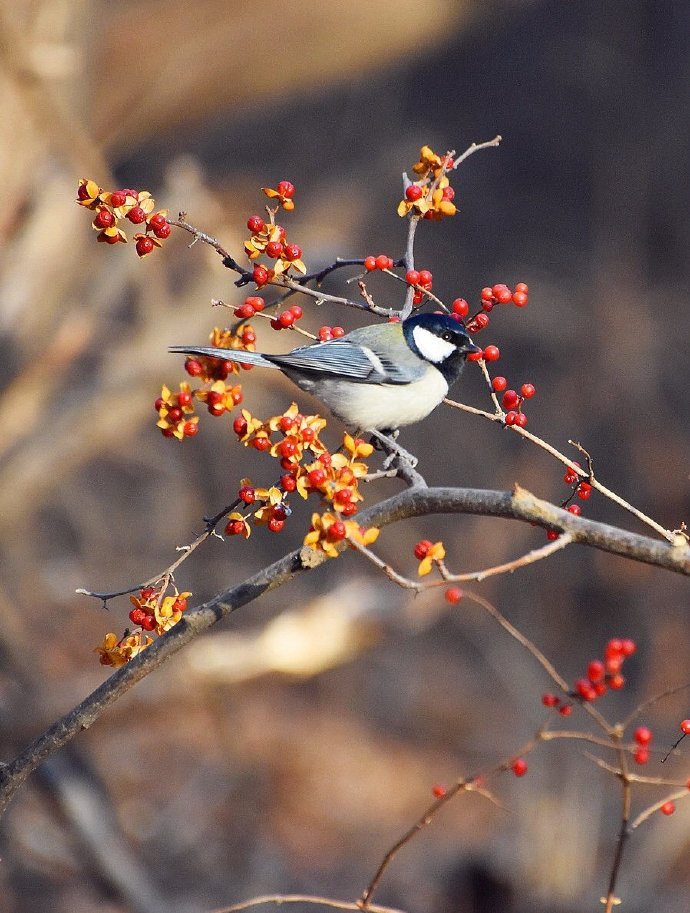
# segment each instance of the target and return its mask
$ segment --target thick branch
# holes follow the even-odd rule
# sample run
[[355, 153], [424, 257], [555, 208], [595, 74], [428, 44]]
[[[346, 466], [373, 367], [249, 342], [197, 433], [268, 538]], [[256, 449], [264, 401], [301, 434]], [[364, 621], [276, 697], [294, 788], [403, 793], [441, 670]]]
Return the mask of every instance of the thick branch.
[[[11, 762], [0, 768], [0, 814], [4, 810], [16, 790], [43, 760], [97, 720], [109, 705], [203, 631], [228, 614], [287, 582], [298, 573], [318, 567], [328, 559], [309, 549], [300, 549], [285, 556], [240, 584], [225, 591], [183, 617], [179, 623], [129, 663], [116, 671], [96, 690], [34, 740]], [[574, 542], [690, 576], [690, 547], [684, 544], [671, 545], [571, 514], [517, 487], [513, 493], [474, 489], [446, 488], [416, 488], [404, 491], [362, 512], [359, 518], [362, 525], [385, 526], [405, 518], [443, 513], [472, 514], [516, 519], [569, 532]]]

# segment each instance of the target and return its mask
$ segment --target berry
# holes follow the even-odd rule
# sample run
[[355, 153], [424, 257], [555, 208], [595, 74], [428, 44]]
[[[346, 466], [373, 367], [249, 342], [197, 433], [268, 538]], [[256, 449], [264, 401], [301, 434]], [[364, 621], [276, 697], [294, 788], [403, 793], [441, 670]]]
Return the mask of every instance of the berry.
[[419, 560], [423, 560], [427, 555], [432, 546], [432, 542], [429, 540], [421, 540], [415, 545], [414, 552], [415, 557]]
[[149, 237], [143, 236], [138, 238], [136, 244], [136, 252], [140, 258], [151, 253], [155, 246], [153, 240]]
[[123, 191], [118, 191], [112, 193], [110, 197], [110, 205], [114, 208], [118, 208], [122, 206], [126, 201], [126, 193]]
[[265, 222], [262, 217], [257, 215], [253, 215], [248, 218], [247, 223], [247, 228], [254, 234], [260, 233], [264, 230], [265, 226]]
[[292, 261], [300, 259], [302, 255], [302, 249], [298, 245], [294, 244], [287, 244], [284, 249], [284, 256], [286, 260]]
[[277, 321], [281, 328], [287, 328], [291, 326], [295, 323], [295, 317], [294, 313], [290, 310], [282, 312], [277, 318]]
[[432, 289], [433, 277], [432, 273], [428, 270], [421, 270], [419, 273], [419, 284], [428, 290]]
[[528, 418], [526, 414], [519, 412], [515, 422], [516, 425], [521, 428], [525, 428], [528, 423]]
[[608, 679], [608, 683], [609, 687], [613, 690], [620, 690], [624, 687], [625, 683], [625, 679], [622, 675], [618, 674], [613, 674]]
[[519, 404], [519, 396], [516, 391], [512, 390], [507, 390], [504, 394], [502, 399], [504, 408], [508, 409], [512, 409]]
[[129, 612], [129, 618], [132, 623], [137, 626], [141, 626], [147, 614], [140, 608], [135, 608]]
[[573, 484], [578, 479], [578, 475], [569, 467], [563, 477], [563, 481], [567, 484]]
[[270, 440], [266, 437], [257, 437], [252, 441], [252, 445], [257, 451], [262, 452], [267, 451], [270, 447]]
[[520, 282], [515, 285], [515, 291], [520, 293], [527, 294], [529, 290], [527, 284]]
[[146, 219], [146, 215], [143, 209], [139, 206], [134, 206], [127, 214], [127, 219], [134, 224], [139, 224], [143, 223]]
[[510, 302], [512, 298], [512, 294], [505, 284], [496, 284], [491, 290], [494, 298], [501, 304], [506, 304]]
[[153, 228], [153, 232], [155, 236], [159, 239], [166, 239], [170, 236], [172, 229], [170, 225], [166, 222]]
[[243, 417], [237, 417], [233, 423], [233, 429], [235, 433], [239, 436], [243, 436], [246, 432], [248, 427], [247, 422]]
[[432, 789], [432, 793], [435, 798], [441, 798], [447, 794], [447, 788], [443, 785], [437, 784], [439, 785], [434, 785]]
[[165, 404], [165, 402], [162, 397], [159, 397], [155, 400], [154, 404], [154, 408], [158, 413]]
[[288, 309], [294, 316], [295, 320], [300, 320], [303, 315], [303, 309], [298, 305], [293, 305]]
[[680, 723], [680, 727], [681, 731], [684, 735], [690, 735], [690, 719], [685, 719]]
[[574, 691], [581, 697], [583, 701], [589, 702], [595, 700], [597, 696], [596, 692], [592, 686], [591, 682], [585, 678], [576, 680]]
[[288, 473], [281, 477], [280, 482], [281, 487], [284, 491], [289, 492], [293, 492], [296, 488], [297, 482], [295, 478], [292, 474]]
[[308, 474], [308, 479], [311, 487], [317, 489], [323, 485], [326, 480], [326, 473], [321, 469], [312, 469]]
[[532, 383], [526, 383], [521, 386], [521, 393], [524, 398], [528, 399], [534, 396], [536, 392], [536, 389]]
[[519, 413], [514, 410], [509, 410], [505, 416], [505, 424], [509, 426], [515, 425], [517, 422]]
[[559, 709], [559, 714], [566, 717], [571, 715], [573, 709], [572, 704], [563, 704]]
[[552, 541], [556, 541], [560, 536], [560, 532], [559, 532], [555, 530], [548, 530], [547, 533], [547, 540]]
[[469, 305], [467, 301], [463, 298], [459, 298], [454, 300], [451, 307], [452, 313], [459, 315], [460, 317], [464, 317], [468, 315], [469, 311]]
[[648, 763], [649, 759], [649, 750], [645, 747], [638, 747], [633, 754], [633, 759], [637, 764], [642, 765]]
[[177, 406], [168, 409], [168, 419], [172, 422], [176, 423], [182, 418], [183, 414], [181, 408]]
[[492, 379], [492, 389], [496, 392], [502, 392], [506, 390], [507, 384], [507, 379], [502, 376], [497, 376]]
[[462, 598], [464, 594], [461, 588], [457, 587], [452, 587], [447, 589], [445, 593], [445, 600], [451, 604], [457, 604]]
[[197, 422], [188, 421], [184, 424], [183, 429], [183, 433], [185, 436], [192, 437], [196, 436], [199, 430], [199, 426]]
[[648, 746], [652, 742], [653, 735], [650, 729], [645, 726], [640, 726], [635, 729], [633, 736], [635, 741], [642, 747]]
[[587, 671], [587, 676], [590, 682], [595, 683], [600, 682], [604, 679], [605, 673], [605, 665], [599, 660], [593, 660], [588, 664]]
[[517, 758], [512, 762], [511, 769], [515, 776], [520, 777], [524, 776], [528, 770], [528, 766], [526, 761], [522, 758]]
[[484, 287], [481, 292], [481, 296], [482, 301], [493, 301], [493, 290], [489, 287]]
[[340, 338], [344, 336], [346, 331], [341, 326], [336, 326], [331, 329], [331, 331], [333, 338]]
[[261, 266], [255, 266], [252, 273], [252, 278], [258, 287], [260, 287], [266, 284], [268, 280], [268, 271], [265, 267]]
[[621, 651], [624, 657], [628, 657], [632, 655], [636, 652], [637, 647], [635, 643], [632, 639], [623, 639], [621, 643]]
[[406, 188], [405, 193], [406, 199], [411, 202], [415, 202], [421, 198], [423, 194], [422, 188], [417, 184], [411, 184]]
[[100, 209], [93, 221], [93, 224], [100, 229], [104, 229], [113, 225], [115, 221], [114, 215], [108, 209]]
[[108, 235], [102, 232], [96, 237], [101, 241], [106, 243], [112, 245], [116, 244], [121, 241], [120, 234]]
[[420, 281], [420, 275], [419, 271], [413, 269], [409, 269], [406, 273], [405, 277], [407, 284], [412, 286], [417, 285]]
[[270, 531], [276, 533], [281, 532], [284, 527], [285, 522], [284, 519], [280, 519], [273, 516], [268, 522], [267, 526]]
[[271, 241], [266, 244], [265, 251], [266, 255], [270, 258], [275, 259], [281, 256], [283, 252], [283, 246], [282, 242], [278, 241]]
[[295, 188], [293, 184], [286, 180], [281, 180], [278, 184], [276, 189], [280, 195], [288, 199], [290, 199], [294, 196], [295, 192]]
[[152, 631], [156, 626], [157, 622], [155, 616], [147, 614], [141, 622], [141, 626], [144, 630], [148, 631]]
[[248, 319], [254, 316], [255, 310], [252, 305], [245, 303], [234, 309], [234, 314], [239, 318], [244, 319]]
[[583, 500], [587, 500], [591, 495], [592, 486], [588, 483], [583, 481], [578, 485], [577, 492], [577, 497]]
[[377, 263], [377, 259], [373, 256], [369, 256], [364, 259], [364, 266], [367, 271], [372, 271], [378, 268]]
[[339, 541], [345, 538], [346, 532], [345, 524], [341, 521], [336, 521], [328, 528], [328, 538], [334, 541]]
[[390, 260], [386, 255], [380, 254], [375, 259], [375, 268], [382, 270], [388, 269]]
[[422, 303], [424, 296], [422, 291], [416, 290], [413, 296], [413, 305], [416, 306], [420, 305]]
[[256, 496], [254, 487], [248, 486], [243, 486], [239, 491], [238, 495], [241, 500], [246, 504], [250, 504], [254, 502]]
[[488, 315], [484, 313], [478, 313], [474, 318], [471, 327], [472, 331], [475, 332], [486, 328], [490, 324], [490, 319]]
[[560, 699], [554, 694], [547, 693], [542, 696], [542, 704], [548, 708], [552, 708], [556, 707], [560, 703]]
[[494, 345], [489, 345], [484, 349], [483, 356], [484, 360], [490, 362], [499, 360], [500, 355], [500, 351], [498, 347]]
[[244, 533], [245, 527], [244, 522], [240, 520], [231, 520], [226, 524], [225, 531], [226, 535], [240, 535]]
[[581, 515], [582, 510], [579, 505], [573, 504], [567, 507], [567, 511], [576, 516]]
[[523, 307], [527, 305], [528, 301], [528, 297], [526, 293], [515, 291], [512, 296], [512, 300], [515, 305], [519, 307]]
[[675, 811], [675, 803], [669, 800], [665, 802], [660, 806], [660, 810], [662, 814], [668, 816], [672, 815]]
[[167, 223], [166, 217], [161, 213], [155, 213], [148, 219], [148, 223], [152, 230], [162, 225]]

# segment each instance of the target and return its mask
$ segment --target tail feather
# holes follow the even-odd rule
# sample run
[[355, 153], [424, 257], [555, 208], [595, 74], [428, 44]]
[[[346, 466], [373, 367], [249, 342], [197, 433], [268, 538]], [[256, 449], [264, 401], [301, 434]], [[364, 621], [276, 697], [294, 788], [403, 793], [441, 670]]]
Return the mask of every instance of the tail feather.
[[208, 346], [172, 346], [167, 350], [172, 353], [180, 353], [195, 356], [204, 356], [218, 358], [227, 361], [234, 361], [239, 363], [271, 368], [279, 367], [259, 353]]

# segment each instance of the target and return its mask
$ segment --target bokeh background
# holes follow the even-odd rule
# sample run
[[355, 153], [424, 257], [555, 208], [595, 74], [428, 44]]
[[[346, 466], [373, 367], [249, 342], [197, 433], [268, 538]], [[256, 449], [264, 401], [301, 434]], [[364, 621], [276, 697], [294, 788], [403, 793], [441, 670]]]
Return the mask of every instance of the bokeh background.
[[[679, 1], [360, 0], [259, 5], [225, 0], [31, 0], [22, 4], [0, 2], [0, 384], [0, 732], [5, 760], [104, 679], [92, 649], [108, 630], [124, 630], [127, 598], [111, 601], [108, 614], [75, 588], [119, 589], [151, 576], [233, 494], [242, 475], [273, 471], [233, 444], [229, 423], [207, 418], [198, 437], [181, 445], [159, 436], [152, 405], [162, 383], [182, 380], [181, 364], [165, 353], [169, 343], [202, 342], [218, 317], [210, 299], [242, 300], [215, 253], [178, 237], [141, 263], [130, 246], [96, 245], [87, 213], [73, 204], [78, 178], [150, 190], [171, 211], [182, 210], [240, 255], [246, 217], [263, 205], [259, 188], [287, 177], [298, 187], [298, 206], [289, 223], [311, 269], [343, 256], [403, 250], [404, 225], [395, 214], [401, 176], [424, 142], [441, 151], [504, 135], [502, 147], [472, 156], [455, 177], [460, 216], [419, 230], [416, 260], [434, 271], [437, 294], [474, 300], [485, 283], [527, 281], [532, 292], [527, 310], [505, 309], [485, 336], [504, 351], [501, 370], [512, 380], [537, 384], [529, 426], [562, 449], [572, 437], [591, 448], [600, 478], [670, 528], [688, 518], [688, 331], [690, 6]], [[90, 730], [44, 766], [14, 800], [1, 825], [0, 907], [9, 913], [206, 911], [259, 893], [298, 891], [356, 898], [384, 853], [428, 803], [432, 784], [487, 767], [528, 738], [542, 719], [539, 696], [548, 683], [530, 660], [473, 606], [448, 607], [438, 596], [413, 600], [349, 555], [246, 608], [130, 692]], [[528, 777], [498, 782], [499, 808], [476, 796], [455, 802], [391, 866], [377, 900], [413, 911], [464, 913], [597, 909], [620, 815], [617, 785], [569, 744], [548, 746], [531, 757]], [[681, 578], [604, 555], [574, 549], [508, 578], [488, 581], [480, 588], [573, 679], [613, 634], [636, 638], [627, 690], [607, 700], [610, 716], [619, 718], [644, 697], [690, 679], [687, 585]], [[548, 499], [563, 497], [562, 470], [537, 449], [470, 416], [440, 411], [404, 436], [430, 482], [504, 489], [516, 481]], [[687, 910], [689, 899], [690, 803], [670, 819], [651, 820], [630, 842], [619, 889], [630, 912]], [[544, 541], [542, 532], [495, 519], [438, 518], [404, 524], [381, 535], [379, 553], [413, 574], [412, 545], [422, 536], [445, 539], [453, 568], [467, 571], [508, 559]], [[298, 519], [279, 537], [260, 531], [247, 543], [212, 541], [183, 566], [177, 583], [203, 600], [298, 544]], [[246, 404], [260, 415], [281, 411], [294, 395], [287, 382], [252, 372]], [[649, 718], [659, 747], [669, 745], [690, 698], [680, 695], [656, 706]], [[602, 498], [592, 498], [586, 515], [644, 530]], [[478, 406], [485, 400], [478, 372], [468, 370], [460, 396]], [[354, 314], [323, 309], [306, 322], [354, 324]], [[372, 279], [371, 290], [385, 304], [399, 289]], [[669, 763], [673, 777], [690, 775], [687, 753]], [[268, 333], [265, 344], [291, 346], [295, 338]]]

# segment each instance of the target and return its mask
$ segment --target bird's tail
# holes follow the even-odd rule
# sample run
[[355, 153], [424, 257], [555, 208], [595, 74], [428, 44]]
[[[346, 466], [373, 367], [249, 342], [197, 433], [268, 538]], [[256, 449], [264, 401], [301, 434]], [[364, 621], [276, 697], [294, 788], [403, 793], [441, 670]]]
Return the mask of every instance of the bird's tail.
[[247, 351], [207, 346], [171, 346], [168, 351], [172, 353], [180, 353], [195, 356], [204, 356], [218, 358], [227, 361], [234, 361], [243, 364], [272, 368], [278, 367], [259, 353]]

